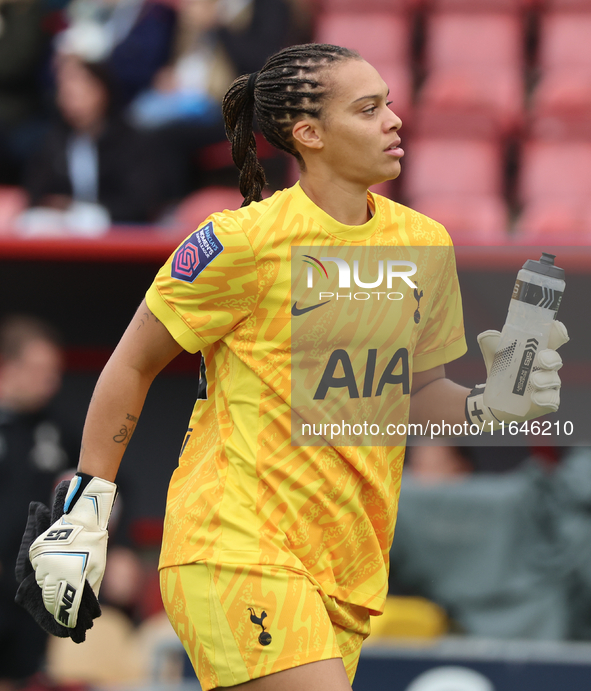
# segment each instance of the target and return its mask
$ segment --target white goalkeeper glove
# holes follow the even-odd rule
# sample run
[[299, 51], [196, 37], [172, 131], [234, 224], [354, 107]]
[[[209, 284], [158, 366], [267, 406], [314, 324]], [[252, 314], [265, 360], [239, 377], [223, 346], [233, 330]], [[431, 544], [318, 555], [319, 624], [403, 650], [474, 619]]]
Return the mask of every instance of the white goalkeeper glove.
[[[484, 393], [486, 384], [476, 386], [466, 398], [466, 417], [469, 424], [475, 424], [488, 430], [492, 421], [494, 430], [501, 427], [501, 423], [520, 422], [533, 419], [558, 410], [560, 402], [560, 391], [561, 383], [558, 371], [564, 363], [556, 350], [570, 340], [565, 325], [558, 321], [553, 321], [549, 336], [548, 348], [540, 351], [536, 354], [530, 378], [532, 390], [530, 396], [530, 407], [526, 414], [521, 416], [490, 408], [484, 404]], [[488, 378], [501, 335], [499, 331], [487, 331], [480, 334], [477, 338], [485, 363]]]
[[35, 572], [35, 578], [42, 591], [43, 605], [58, 623], [68, 628], [75, 628], [86, 579], [97, 597], [105, 569], [108, 534], [106, 529], [116, 495], [116, 485], [100, 478], [78, 473], [71, 481], [64, 505], [64, 514], [33, 542], [29, 551], [29, 557]]

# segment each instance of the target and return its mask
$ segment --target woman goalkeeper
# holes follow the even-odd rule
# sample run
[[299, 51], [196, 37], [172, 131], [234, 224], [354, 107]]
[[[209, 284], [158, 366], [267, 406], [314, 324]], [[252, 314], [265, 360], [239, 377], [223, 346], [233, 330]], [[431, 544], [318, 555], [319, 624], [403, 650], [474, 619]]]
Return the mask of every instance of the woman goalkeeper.
[[[163, 603], [205, 690], [245, 685], [254, 690], [344, 691], [350, 688], [371, 616], [383, 610], [387, 589], [388, 554], [394, 532], [404, 453], [404, 438], [331, 444], [325, 429], [309, 444], [294, 441], [295, 428], [304, 429], [314, 411], [371, 411], [372, 421], [463, 424], [469, 391], [446, 378], [444, 365], [466, 351], [454, 255], [448, 235], [437, 222], [367, 190], [370, 186], [399, 176], [401, 164], [400, 120], [390, 108], [387, 86], [376, 70], [354, 51], [331, 45], [313, 44], [287, 48], [271, 57], [258, 73], [237, 78], [224, 98], [223, 111], [245, 201], [242, 209], [213, 214], [179, 246], [156, 278], [100, 378], [88, 412], [78, 473], [66, 500], [66, 514], [32, 544], [31, 558], [47, 609], [66, 627], [75, 626], [85, 578], [97, 593], [104, 566], [105, 532], [118, 467], [153, 379], [182, 350], [204, 353], [200, 391], [169, 489], [160, 567]], [[256, 156], [253, 115], [270, 143], [296, 157], [302, 172], [298, 184], [260, 201], [266, 178]], [[374, 290], [360, 278], [359, 263], [378, 250], [385, 267], [388, 248], [436, 247], [415, 264], [412, 276], [389, 272], [387, 291]], [[307, 290], [329, 277], [327, 262], [338, 265], [339, 288], [346, 288], [348, 265], [360, 292], [347, 291], [363, 308], [341, 329], [334, 317], [341, 293]], [[533, 415], [557, 409], [560, 356], [552, 349]], [[300, 266], [309, 282], [296, 296], [291, 284]]]

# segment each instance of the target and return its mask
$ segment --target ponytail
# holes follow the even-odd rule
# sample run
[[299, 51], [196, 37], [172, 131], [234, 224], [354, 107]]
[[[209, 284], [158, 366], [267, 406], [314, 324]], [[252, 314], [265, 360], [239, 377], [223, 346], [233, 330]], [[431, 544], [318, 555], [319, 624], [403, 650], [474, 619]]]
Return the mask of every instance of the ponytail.
[[256, 74], [251, 75], [243, 75], [235, 80], [223, 98], [222, 109], [226, 133], [231, 144], [231, 150], [233, 161], [240, 171], [239, 184], [240, 191], [244, 198], [243, 207], [254, 201], [260, 201], [262, 197], [261, 192], [266, 183], [265, 173], [257, 157], [257, 150], [253, 127], [254, 112], [255, 108], [254, 93]]

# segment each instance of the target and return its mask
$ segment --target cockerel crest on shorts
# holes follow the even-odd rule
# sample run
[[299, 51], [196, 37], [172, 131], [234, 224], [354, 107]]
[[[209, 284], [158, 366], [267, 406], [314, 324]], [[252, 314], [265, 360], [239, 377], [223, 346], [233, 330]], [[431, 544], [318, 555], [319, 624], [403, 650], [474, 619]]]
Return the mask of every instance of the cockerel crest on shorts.
[[267, 617], [267, 613], [263, 610], [260, 617], [256, 616], [255, 610], [250, 607], [246, 608], [250, 611], [250, 618], [251, 622], [262, 627], [262, 631], [258, 638], [260, 644], [264, 646], [271, 644], [272, 639], [271, 635], [265, 630], [265, 626], [263, 624], [263, 620]]

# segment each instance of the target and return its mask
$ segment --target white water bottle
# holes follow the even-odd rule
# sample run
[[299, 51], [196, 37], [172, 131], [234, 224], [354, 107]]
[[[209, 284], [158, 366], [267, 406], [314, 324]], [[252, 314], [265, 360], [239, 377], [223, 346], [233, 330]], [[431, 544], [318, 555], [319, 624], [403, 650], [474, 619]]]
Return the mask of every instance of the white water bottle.
[[530, 407], [531, 386], [529, 382], [536, 354], [547, 347], [551, 324], [556, 317], [565, 287], [565, 271], [554, 265], [555, 255], [543, 252], [539, 261], [527, 260], [518, 274], [509, 307], [508, 314], [487, 380], [484, 396], [484, 403], [491, 408], [519, 416], [526, 415]]

